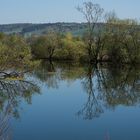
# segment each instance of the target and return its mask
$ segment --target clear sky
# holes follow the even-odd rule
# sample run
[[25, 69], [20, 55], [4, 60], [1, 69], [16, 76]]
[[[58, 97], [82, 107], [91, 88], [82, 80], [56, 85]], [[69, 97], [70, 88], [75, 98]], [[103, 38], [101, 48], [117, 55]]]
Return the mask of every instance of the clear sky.
[[[84, 20], [82, 15], [77, 11], [75, 7], [76, 7], [86, 1], [87, 0], [0, 0], [0, 24], [17, 23], [34, 23], [63, 22], [83, 22]], [[140, 17], [140, 0], [89, 0], [99, 4], [107, 11], [115, 10], [117, 14], [120, 18], [135, 18], [139, 19]]]

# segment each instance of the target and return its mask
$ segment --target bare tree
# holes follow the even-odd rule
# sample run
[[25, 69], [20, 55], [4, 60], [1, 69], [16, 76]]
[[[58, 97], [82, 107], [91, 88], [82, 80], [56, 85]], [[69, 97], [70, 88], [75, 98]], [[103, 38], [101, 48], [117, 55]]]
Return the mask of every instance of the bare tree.
[[85, 41], [86, 45], [86, 49], [88, 54], [89, 60], [90, 62], [95, 61], [96, 63], [97, 59], [97, 53], [98, 48], [95, 42], [96, 39], [95, 30], [97, 26], [97, 25], [101, 18], [104, 10], [103, 11], [103, 7], [102, 9], [99, 4], [94, 4], [91, 2], [84, 2], [83, 5], [83, 7], [77, 7], [77, 10], [83, 14], [85, 19], [86, 19], [87, 25], [87, 32]]

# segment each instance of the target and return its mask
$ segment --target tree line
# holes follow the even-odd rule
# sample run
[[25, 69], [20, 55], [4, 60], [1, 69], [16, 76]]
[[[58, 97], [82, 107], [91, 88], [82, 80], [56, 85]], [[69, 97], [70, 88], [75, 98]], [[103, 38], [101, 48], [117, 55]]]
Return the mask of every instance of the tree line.
[[79, 36], [75, 36], [68, 32], [64, 34], [60, 31], [58, 32], [51, 30], [45, 34], [39, 36], [35, 35], [27, 38], [15, 34], [11, 35], [0, 34], [0, 62], [1, 66], [4, 65], [10, 65], [19, 64], [23, 66], [31, 64], [33, 58], [40, 59], [47, 59], [51, 61], [54, 60], [67, 60], [84, 62], [89, 63], [93, 63], [97, 64], [97, 63], [106, 61], [116, 64], [128, 63], [133, 64], [140, 63], [140, 26], [138, 20], [128, 19], [119, 19], [114, 11], [106, 13], [103, 8], [100, 7], [100, 5], [89, 2], [85, 2], [81, 7], [77, 7], [77, 10], [82, 13], [86, 21], [85, 31], [83, 35]]

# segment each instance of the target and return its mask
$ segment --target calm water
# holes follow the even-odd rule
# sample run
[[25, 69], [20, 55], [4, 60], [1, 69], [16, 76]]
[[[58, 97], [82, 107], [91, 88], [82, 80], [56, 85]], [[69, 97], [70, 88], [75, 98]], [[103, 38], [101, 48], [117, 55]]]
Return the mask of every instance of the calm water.
[[140, 140], [140, 71], [138, 67], [126, 67], [116, 68], [101, 66], [98, 69], [93, 66], [85, 66], [73, 64], [55, 64], [43, 63], [31, 73], [26, 74], [24, 77], [24, 81], [0, 81], [0, 140]]

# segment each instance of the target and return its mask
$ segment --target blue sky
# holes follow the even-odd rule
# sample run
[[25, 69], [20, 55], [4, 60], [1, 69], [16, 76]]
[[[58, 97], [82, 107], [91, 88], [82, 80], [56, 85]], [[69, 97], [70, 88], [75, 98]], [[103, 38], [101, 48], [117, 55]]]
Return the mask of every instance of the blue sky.
[[[79, 5], [83, 5], [81, 4], [87, 0], [0, 0], [0, 24], [17, 23], [31, 23], [60, 22], [83, 22], [84, 20], [82, 15], [77, 11], [75, 7]], [[140, 0], [90, 0], [92, 1], [99, 4], [107, 11], [115, 10], [117, 14], [120, 18], [135, 18], [139, 19], [140, 17]]]

